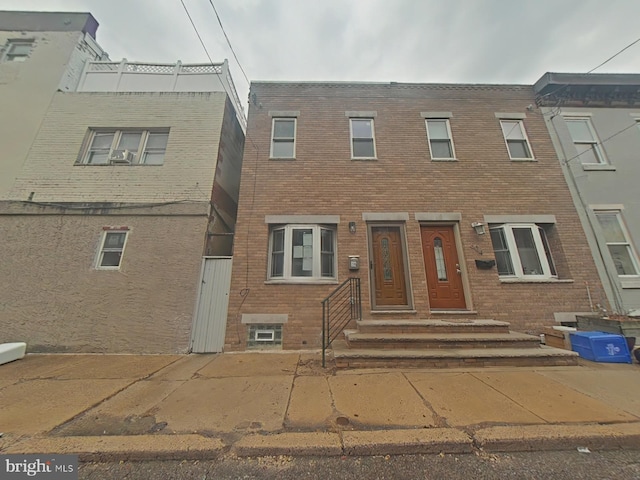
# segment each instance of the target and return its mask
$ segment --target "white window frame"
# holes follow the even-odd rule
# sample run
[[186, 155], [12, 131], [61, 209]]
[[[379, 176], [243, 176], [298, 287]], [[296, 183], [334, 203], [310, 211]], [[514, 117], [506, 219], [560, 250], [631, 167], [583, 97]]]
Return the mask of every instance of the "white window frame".
[[[162, 163], [148, 163], [140, 160], [145, 158], [145, 153], [152, 152], [159, 152], [163, 151], [165, 156], [167, 147], [162, 150], [157, 148], [147, 147], [149, 137], [154, 134], [160, 134], [167, 135], [167, 144], [168, 146], [169, 129], [91, 129], [89, 137], [84, 150], [79, 160], [76, 164], [96, 166], [99, 165], [112, 165], [108, 160], [106, 163], [89, 163], [90, 156], [91, 152], [96, 151], [92, 147], [96, 136], [106, 134], [113, 134], [113, 139], [108, 149], [107, 156], [111, 155], [114, 150], [118, 150], [119, 144], [123, 134], [132, 133], [141, 133], [141, 138], [135, 156], [131, 164], [151, 166], [160, 166], [164, 165], [164, 155]], [[107, 147], [100, 150], [106, 151]]]
[[[500, 121], [501, 130], [509, 156], [511, 160], [534, 160], [534, 153], [531, 146], [526, 130], [524, 127], [524, 123], [521, 119], [505, 118], [501, 118]], [[510, 150], [509, 145], [509, 141], [508, 137], [511, 131], [505, 133], [504, 122], [515, 123], [518, 125], [524, 140], [524, 142], [529, 153], [529, 157], [513, 157]], [[517, 139], [518, 142], [523, 140]]]
[[[296, 148], [297, 126], [297, 118], [293, 117], [273, 117], [272, 120], [271, 147], [270, 152], [270, 158], [279, 159], [283, 158], [290, 159], [296, 159]], [[293, 122], [294, 127], [293, 130], [293, 137], [275, 137], [275, 128], [276, 122]], [[274, 153], [274, 143], [292, 143], [292, 156], [276, 156]]]
[[[267, 274], [268, 281], [281, 282], [296, 282], [306, 283], [329, 282], [334, 283], [337, 279], [337, 225], [305, 224], [295, 224], [275, 225], [270, 225], [269, 236], [269, 240]], [[313, 254], [312, 263], [312, 276], [292, 276], [293, 230], [312, 229], [312, 236]], [[322, 266], [321, 235], [321, 230], [329, 230], [333, 232], [333, 276], [322, 276], [321, 270]], [[272, 271], [274, 236], [274, 231], [284, 230], [283, 271], [283, 276], [273, 276]]]
[[[124, 253], [129, 235], [129, 229], [120, 228], [118, 229], [105, 229], [102, 235], [98, 252], [95, 268], [99, 270], [120, 270]], [[124, 240], [122, 248], [113, 248], [105, 247], [107, 238], [111, 234], [124, 234], [125, 234]], [[107, 252], [120, 252], [120, 259], [117, 266], [102, 265], [104, 254]]]
[[[430, 155], [432, 160], [456, 160], [456, 155], [455, 150], [450, 124], [450, 120], [447, 118], [425, 118], [425, 125], [427, 133], [427, 137], [429, 144]], [[445, 122], [448, 136], [447, 140], [448, 140], [450, 146], [451, 152], [451, 157], [438, 157], [434, 156], [432, 145], [432, 141], [429, 129], [429, 122]], [[434, 141], [442, 141], [445, 139], [434, 139]]]
[[[605, 210], [593, 210], [601, 230], [601, 234], [608, 251], [610, 245], [624, 246], [627, 247], [631, 261], [637, 273], [636, 274], [624, 275], [618, 274], [619, 279], [636, 279], [640, 278], [640, 260], [637, 253], [630, 236], [620, 210], [609, 209]], [[607, 242], [601, 227], [598, 215], [615, 215], [616, 219], [625, 239], [625, 242]]]
[[[3, 61], [8, 62], [23, 62], [27, 60], [30, 56], [32, 49], [33, 51], [34, 42], [31, 40], [8, 40], [3, 57]], [[26, 54], [20, 54], [18, 55], [11, 52], [17, 46], [24, 46], [22, 45], [30, 46], [30, 51]]]
[[[591, 118], [578, 116], [563, 116], [565, 122], [571, 139], [574, 145], [591, 145], [591, 149], [593, 150], [595, 156], [598, 160], [598, 163], [588, 162], [584, 162], [580, 159], [581, 165], [607, 165], [608, 163], [604, 151], [601, 146], [601, 143], [592, 123]], [[573, 121], [576, 122], [580, 121], [585, 122], [593, 140], [589, 141], [579, 140], [574, 139], [568, 127], [568, 123]], [[584, 152], [579, 152], [576, 147], [576, 151], [578, 154], [578, 158], [580, 158]]]
[[[507, 246], [507, 250], [510, 257], [514, 272], [513, 274], [499, 274], [501, 279], [507, 279], [512, 278], [526, 280], [534, 280], [557, 279], [557, 272], [553, 260], [549, 242], [542, 226], [534, 223], [506, 223], [504, 224], [494, 224], [490, 225], [490, 232], [493, 230], [503, 230]], [[525, 274], [523, 270], [522, 263], [518, 251], [513, 232], [517, 228], [527, 228], [531, 230], [539, 262], [543, 270], [542, 274]], [[548, 260], [542, 237], [540, 231], [545, 237], [551, 260], [551, 266]], [[492, 247], [495, 253], [495, 248], [492, 241]]]
[[[349, 117], [350, 133], [351, 159], [376, 159], [377, 155], [375, 133], [375, 122], [373, 117]], [[373, 156], [354, 156], [354, 139], [369, 139], [372, 141], [373, 151]], [[354, 137], [353, 130], [353, 123], [360, 121], [371, 121], [371, 137]]]

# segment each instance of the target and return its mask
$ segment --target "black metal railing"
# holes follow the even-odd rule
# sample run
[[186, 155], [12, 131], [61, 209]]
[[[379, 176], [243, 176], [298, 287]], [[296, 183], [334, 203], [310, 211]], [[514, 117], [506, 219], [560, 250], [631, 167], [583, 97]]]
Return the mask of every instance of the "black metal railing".
[[322, 366], [325, 367], [325, 352], [332, 342], [344, 329], [352, 320], [360, 320], [362, 316], [360, 279], [352, 276], [346, 280], [321, 302], [323, 311], [322, 338]]

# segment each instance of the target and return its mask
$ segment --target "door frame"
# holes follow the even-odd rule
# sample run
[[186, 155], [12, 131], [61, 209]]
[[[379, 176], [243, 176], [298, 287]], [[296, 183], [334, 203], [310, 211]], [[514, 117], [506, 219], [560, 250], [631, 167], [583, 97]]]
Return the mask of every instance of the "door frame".
[[[413, 296], [413, 291], [411, 283], [411, 276], [409, 266], [407, 237], [406, 234], [406, 222], [367, 221], [367, 227], [368, 271], [371, 311], [406, 311], [414, 309]], [[407, 305], [388, 306], [390, 305], [376, 306], [375, 285], [375, 277], [373, 269], [374, 262], [373, 251], [373, 238], [372, 229], [377, 227], [391, 227], [398, 228], [400, 233], [400, 243], [402, 250], [402, 255], [405, 278], [405, 284], [407, 300]]]
[[[461, 273], [461, 277], [464, 299], [465, 299], [466, 309], [462, 310], [448, 309], [432, 309], [429, 302], [429, 308], [431, 312], [466, 312], [473, 311], [473, 306], [472, 302], [470, 285], [464, 252], [460, 232], [460, 222], [456, 221], [425, 221], [419, 221], [419, 227], [453, 226], [454, 239], [458, 257]], [[422, 259], [423, 273], [425, 280], [425, 285], [428, 285], [426, 268], [425, 267], [424, 250], [422, 247], [422, 237], [420, 231], [420, 248]]]

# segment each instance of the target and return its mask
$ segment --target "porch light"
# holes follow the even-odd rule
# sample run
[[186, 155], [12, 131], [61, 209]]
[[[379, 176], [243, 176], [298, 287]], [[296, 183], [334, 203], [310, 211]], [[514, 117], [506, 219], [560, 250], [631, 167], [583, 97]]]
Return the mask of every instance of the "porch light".
[[479, 222], [473, 222], [471, 225], [474, 229], [477, 235], [484, 235], [485, 233], [485, 228], [483, 223]]
[[353, 234], [356, 233], [356, 222], [349, 222], [349, 232]]

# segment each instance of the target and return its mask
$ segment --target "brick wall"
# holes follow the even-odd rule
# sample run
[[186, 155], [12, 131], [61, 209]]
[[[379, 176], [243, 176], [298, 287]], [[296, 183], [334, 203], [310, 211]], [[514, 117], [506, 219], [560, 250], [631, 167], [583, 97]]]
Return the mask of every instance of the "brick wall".
[[[173, 206], [150, 209], [112, 209], [108, 211], [73, 211], [33, 205], [12, 205], [12, 209], [0, 208], [0, 236], [3, 240], [3, 258], [0, 264], [0, 342], [25, 341], [30, 351], [129, 353], [169, 353], [184, 352], [188, 349], [193, 311], [196, 298], [207, 220], [207, 204], [202, 205], [180, 206], [180, 212]], [[96, 270], [95, 265], [104, 226], [128, 226], [130, 231], [119, 271]]]
[[[11, 192], [10, 199], [26, 200], [33, 191], [35, 201], [76, 202], [141, 202], [194, 201], [208, 200], [212, 190], [226, 98], [225, 93], [68, 93], [58, 92], [54, 98], [22, 170]], [[90, 127], [116, 128], [170, 128], [164, 164], [160, 166], [129, 165], [75, 165]]]
[[[283, 334], [285, 350], [320, 346], [321, 301], [336, 285], [278, 285], [265, 283], [267, 272], [268, 230], [264, 215], [339, 215], [337, 256], [339, 282], [348, 277], [348, 255], [360, 255], [364, 318], [382, 318], [371, 310], [366, 223], [362, 220], [362, 212], [407, 212], [406, 232], [410, 285], [416, 318], [430, 318], [419, 223], [414, 217], [415, 212], [459, 212], [462, 216], [460, 230], [462, 270], [469, 283], [471, 306], [477, 317], [511, 321], [513, 330], [530, 331], [554, 322], [553, 312], [590, 310], [585, 281], [594, 289], [601, 289], [588, 246], [541, 113], [537, 108], [526, 109], [535, 103], [529, 86], [299, 84], [253, 83], [255, 102], [250, 105], [236, 233], [226, 346], [227, 350], [244, 349], [246, 331], [240, 322], [242, 313], [284, 313], [289, 315]], [[490, 235], [478, 236], [469, 224], [483, 220], [483, 215], [556, 215], [555, 239], [565, 282], [501, 284], [496, 269], [477, 270], [474, 259], [494, 259]], [[452, 112], [450, 122], [458, 162], [433, 162], [430, 157], [422, 112]], [[351, 161], [348, 111], [375, 111], [376, 161]], [[270, 160], [271, 111], [297, 111], [296, 160]], [[516, 162], [509, 159], [496, 111], [525, 114], [524, 123], [536, 162]], [[348, 233], [349, 221], [356, 221], [357, 233]], [[244, 298], [239, 292], [248, 288], [250, 292]]]

